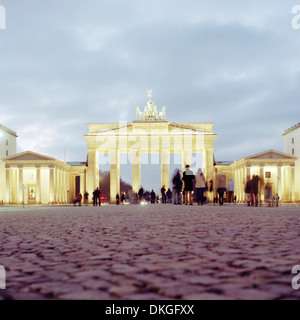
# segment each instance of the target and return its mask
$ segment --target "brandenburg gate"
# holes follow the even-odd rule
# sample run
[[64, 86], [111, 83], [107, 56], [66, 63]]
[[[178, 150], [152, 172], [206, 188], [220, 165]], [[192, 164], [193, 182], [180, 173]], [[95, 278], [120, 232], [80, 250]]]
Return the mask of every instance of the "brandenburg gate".
[[[208, 182], [213, 179], [214, 171], [214, 142], [217, 137], [213, 132], [213, 123], [171, 123], [166, 120], [166, 107], [163, 107], [161, 112], [157, 112], [157, 108], [152, 100], [152, 90], [147, 90], [149, 99], [143, 113], [136, 107], [137, 114], [137, 119], [131, 123], [107, 124], [88, 124], [89, 131], [85, 138], [88, 144], [87, 192], [91, 195], [96, 188], [99, 187], [99, 154], [109, 154], [110, 172], [110, 201], [115, 202], [117, 193], [120, 194], [120, 154], [131, 154], [132, 174], [132, 182], [133, 192], [138, 192], [141, 187], [141, 154], [159, 154], [161, 166], [161, 185], [173, 189], [170, 185], [170, 154], [174, 153], [174, 159], [177, 164], [181, 164], [183, 172], [186, 164], [191, 165], [193, 154], [202, 153], [203, 165], [203, 171]], [[152, 163], [157, 163], [156, 157]]]

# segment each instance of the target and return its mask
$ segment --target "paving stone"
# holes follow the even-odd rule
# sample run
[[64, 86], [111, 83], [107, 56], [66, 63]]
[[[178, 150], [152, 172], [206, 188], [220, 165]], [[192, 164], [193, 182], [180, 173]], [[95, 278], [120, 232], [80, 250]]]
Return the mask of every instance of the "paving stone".
[[89, 207], [76, 208], [72, 207], [56, 207], [27, 209], [17, 208], [0, 208], [1, 232], [0, 264], [6, 268], [7, 289], [0, 293], [0, 300], [14, 299], [19, 300], [28, 299], [112, 300], [116, 299], [159, 300], [179, 299], [188, 300], [251, 299], [265, 300], [282, 299], [299, 299], [300, 293], [291, 287], [293, 265], [300, 265], [300, 240], [299, 235], [300, 223], [299, 206], [272, 208], [248, 208], [243, 205], [230, 206], [226, 204], [222, 207], [209, 205], [198, 207], [165, 205], [133, 206], [102, 206], [100, 215], [99, 208]]

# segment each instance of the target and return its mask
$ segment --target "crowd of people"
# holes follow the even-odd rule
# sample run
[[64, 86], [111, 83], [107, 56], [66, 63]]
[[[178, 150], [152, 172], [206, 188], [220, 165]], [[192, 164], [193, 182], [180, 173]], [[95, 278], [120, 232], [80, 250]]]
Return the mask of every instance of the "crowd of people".
[[[214, 189], [213, 180], [207, 181], [200, 167], [195, 175], [187, 164], [181, 177], [181, 172], [178, 168], [174, 172], [171, 180], [173, 185], [171, 191], [171, 188], [166, 189], [165, 184], [160, 189], [161, 194], [157, 195], [153, 190], [145, 193], [143, 188], [141, 187], [138, 193], [132, 193], [128, 203], [133, 204], [143, 203], [148, 201], [152, 204], [158, 203], [179, 205], [183, 204], [188, 205], [192, 205], [195, 203], [199, 205], [203, 205], [209, 202], [209, 199], [213, 199], [213, 204], [224, 205], [224, 200], [231, 204], [237, 204], [237, 199], [234, 190], [234, 182], [231, 176], [228, 181], [225, 175], [219, 174], [216, 175], [216, 186]], [[252, 179], [248, 180], [245, 187], [246, 202], [248, 206], [258, 206], [260, 197], [262, 181], [258, 175], [253, 175]], [[267, 203], [271, 206], [278, 206], [279, 198], [278, 194], [275, 196], [272, 195], [272, 187], [267, 183], [264, 187], [264, 195]], [[92, 196], [93, 206], [101, 206], [101, 193], [99, 188], [95, 188]], [[83, 199], [86, 206], [89, 204], [89, 195], [86, 191], [84, 195], [78, 194], [74, 202], [74, 207], [78, 203], [80, 207]], [[125, 192], [120, 195], [116, 194], [116, 205], [125, 204], [126, 198]]]

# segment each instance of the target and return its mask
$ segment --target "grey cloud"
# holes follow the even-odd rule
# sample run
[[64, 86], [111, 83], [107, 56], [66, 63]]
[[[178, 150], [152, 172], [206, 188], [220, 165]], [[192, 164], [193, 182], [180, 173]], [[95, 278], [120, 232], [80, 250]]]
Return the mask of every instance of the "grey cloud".
[[[158, 107], [167, 106], [167, 117], [170, 122], [215, 122], [215, 130], [219, 135], [215, 147], [216, 160], [233, 160], [234, 154], [238, 158], [270, 148], [282, 150], [281, 132], [295, 123], [298, 112], [300, 63], [298, 58], [300, 53], [299, 39], [300, 33], [291, 28], [291, 11], [294, 1], [204, 1], [97, 1], [72, 1], [2, 0], [8, 11], [7, 31], [0, 33], [0, 102], [1, 122], [19, 133], [21, 148], [32, 147], [35, 151], [62, 158], [64, 146], [67, 146], [68, 160], [86, 160], [86, 143], [83, 136], [87, 131], [86, 123], [129, 121], [135, 120], [135, 105], [143, 108], [146, 102], [146, 89], [153, 88], [153, 97]], [[38, 135], [42, 127], [43, 133]]]

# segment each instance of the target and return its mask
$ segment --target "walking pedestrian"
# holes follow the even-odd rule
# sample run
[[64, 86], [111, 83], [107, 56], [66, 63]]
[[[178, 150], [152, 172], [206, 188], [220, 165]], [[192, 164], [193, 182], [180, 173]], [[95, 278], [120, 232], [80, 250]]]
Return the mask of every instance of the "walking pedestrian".
[[124, 204], [125, 198], [125, 193], [122, 193], [121, 198], [121, 204]]
[[219, 198], [219, 205], [223, 205], [224, 201], [224, 194], [226, 191], [226, 179], [225, 175], [223, 175], [219, 174], [218, 176], [217, 174], [217, 190]]
[[155, 204], [156, 196], [156, 195], [153, 189], [152, 190], [150, 195], [151, 197], [151, 204]]
[[173, 185], [174, 197], [174, 204], [177, 205], [177, 204], [179, 205], [181, 204], [181, 200], [180, 198], [182, 190], [182, 182], [181, 177], [180, 170], [176, 169], [175, 172], [176, 172], [172, 180]]
[[193, 205], [192, 193], [193, 191], [193, 181], [195, 178], [195, 177], [189, 165], [186, 165], [186, 170], [183, 174], [183, 178], [182, 179], [184, 182], [185, 200], [185, 204], [188, 205]]
[[254, 206], [254, 204], [257, 208], [258, 204], [258, 190], [259, 180], [259, 176], [255, 175], [253, 175], [251, 182], [251, 205]]
[[251, 181], [249, 178], [247, 182], [246, 181], [245, 192], [246, 199], [247, 203], [247, 206], [250, 206], [251, 205], [252, 197], [252, 188]]
[[234, 203], [234, 182], [231, 176], [230, 178], [227, 185], [228, 195], [228, 203]]
[[74, 205], [75, 207], [77, 202], [79, 205], [80, 206], [81, 206], [82, 196], [81, 194], [78, 194], [75, 200]]
[[275, 206], [278, 207], [279, 205], [279, 200], [280, 198], [278, 194], [277, 193], [275, 197], [273, 197], [274, 203], [275, 201]]
[[162, 203], [166, 203], [166, 190], [164, 184], [161, 189]]
[[166, 194], [168, 201], [168, 203], [172, 203], [172, 192], [169, 187]]
[[93, 205], [96, 206], [98, 205], [99, 202], [99, 206], [101, 206], [101, 202], [100, 195], [101, 193], [98, 187], [94, 190], [93, 195]]
[[117, 192], [116, 199], [116, 204], [119, 205], [119, 200], [120, 198], [118, 193]]
[[84, 194], [84, 202], [85, 206], [88, 206], [89, 193], [86, 191]]
[[143, 200], [144, 194], [144, 189], [141, 187], [138, 193], [138, 197], [140, 202]]
[[206, 187], [205, 178], [201, 168], [199, 168], [195, 176], [195, 181], [196, 181], [195, 185], [196, 191], [196, 200], [198, 205], [203, 205], [204, 203], [204, 193], [206, 189]]

